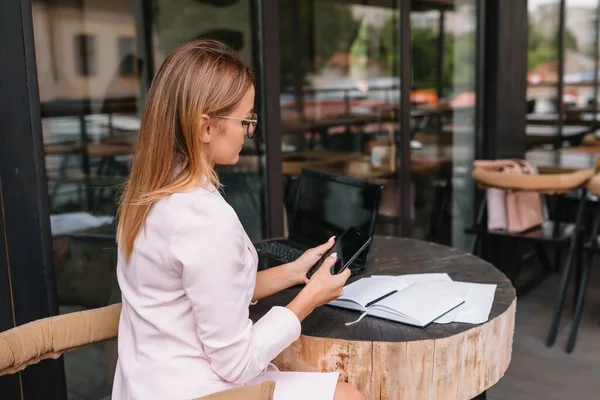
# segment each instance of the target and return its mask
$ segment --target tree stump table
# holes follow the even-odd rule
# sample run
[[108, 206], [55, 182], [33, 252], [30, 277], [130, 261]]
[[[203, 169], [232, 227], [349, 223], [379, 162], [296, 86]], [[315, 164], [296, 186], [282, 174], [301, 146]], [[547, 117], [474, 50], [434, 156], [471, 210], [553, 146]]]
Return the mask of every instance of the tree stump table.
[[[370, 275], [398, 275], [416, 273], [446, 272], [453, 280], [497, 284], [494, 301], [488, 322], [478, 325], [458, 323], [442, 324], [434, 323], [423, 329], [373, 317], [366, 317], [359, 323], [349, 326], [343, 324], [357, 318], [357, 312], [328, 306], [319, 307], [302, 323], [302, 336], [273, 361], [280, 370], [340, 372], [340, 379], [356, 385], [368, 399], [410, 400], [425, 399], [473, 399], [495, 384], [505, 374], [511, 360], [516, 304], [516, 293], [509, 280], [493, 266], [477, 257], [456, 249], [417, 240], [386, 237], [375, 237], [371, 251], [368, 269], [350, 278], [349, 282]], [[302, 288], [295, 287], [262, 300], [251, 308], [251, 318], [256, 321], [275, 305], [287, 305]]]

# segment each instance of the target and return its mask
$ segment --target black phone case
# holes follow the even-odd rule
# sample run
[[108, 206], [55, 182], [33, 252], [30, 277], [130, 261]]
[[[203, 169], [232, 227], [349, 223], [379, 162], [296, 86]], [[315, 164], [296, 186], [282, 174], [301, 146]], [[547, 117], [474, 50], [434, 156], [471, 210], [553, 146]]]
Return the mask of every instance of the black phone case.
[[[310, 279], [314, 274], [323, 264], [327, 257], [333, 253], [335, 248], [335, 243], [331, 250], [327, 251], [317, 263], [309, 270], [307, 274], [307, 278]], [[347, 261], [338, 273], [338, 274], [342, 272], [351, 265], [358, 256], [370, 245], [372, 241], [372, 237], [369, 237], [363, 246], [355, 253], [351, 259]], [[333, 275], [333, 268], [335, 267], [335, 263], [330, 271]]]
[[[368, 239], [362, 247], [356, 252], [355, 253], [351, 259], [347, 261], [341, 269], [337, 274], [341, 273], [342, 272], [351, 265], [358, 256], [359, 255], [365, 250], [367, 246], [371, 243], [372, 239], [370, 236]], [[331, 274], [333, 275], [334, 273], [335, 263], [331, 268]]]

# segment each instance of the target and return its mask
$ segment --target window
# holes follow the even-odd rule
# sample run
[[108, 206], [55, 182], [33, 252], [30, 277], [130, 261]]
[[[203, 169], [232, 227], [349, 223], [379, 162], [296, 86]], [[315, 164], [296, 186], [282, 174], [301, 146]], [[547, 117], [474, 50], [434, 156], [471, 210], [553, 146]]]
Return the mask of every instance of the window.
[[123, 77], [132, 77], [136, 76], [138, 71], [136, 70], [135, 59], [136, 61], [135, 52], [135, 45], [133, 37], [118, 37], [118, 59], [120, 63], [119, 66], [119, 74]]
[[76, 73], [81, 76], [90, 76], [95, 75], [96, 71], [95, 47], [95, 37], [91, 35], [85, 35], [83, 34], [74, 36]]

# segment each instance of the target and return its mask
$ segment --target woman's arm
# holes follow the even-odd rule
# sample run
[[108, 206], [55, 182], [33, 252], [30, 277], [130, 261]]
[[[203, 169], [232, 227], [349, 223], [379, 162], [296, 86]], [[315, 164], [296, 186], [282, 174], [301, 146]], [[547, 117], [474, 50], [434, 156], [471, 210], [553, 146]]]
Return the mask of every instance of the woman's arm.
[[255, 290], [252, 301], [257, 301], [283, 290], [298, 284], [304, 283], [305, 273], [304, 275], [295, 268], [293, 262], [275, 267], [260, 271], [257, 274]]
[[[181, 273], [183, 289], [190, 302], [196, 323], [196, 333], [214, 372], [224, 380], [237, 384], [243, 384], [259, 375], [274, 358], [300, 336], [300, 321], [294, 310], [278, 306], [274, 307], [255, 323], [249, 317], [248, 298], [251, 294], [256, 273], [252, 266], [246, 264], [247, 244], [244, 233], [233, 211], [221, 200], [210, 194], [205, 196], [199, 195], [190, 200], [189, 206], [179, 208], [170, 239], [170, 247], [174, 265]], [[311, 309], [310, 305], [301, 304], [300, 311]]]

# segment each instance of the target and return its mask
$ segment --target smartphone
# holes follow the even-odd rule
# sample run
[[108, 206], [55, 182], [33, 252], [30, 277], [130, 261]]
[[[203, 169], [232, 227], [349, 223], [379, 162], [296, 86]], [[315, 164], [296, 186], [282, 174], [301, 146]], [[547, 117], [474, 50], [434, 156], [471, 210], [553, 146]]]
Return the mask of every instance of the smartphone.
[[371, 242], [372, 238], [366, 233], [355, 227], [349, 227], [343, 234], [336, 238], [335, 243], [321, 258], [311, 269], [307, 275], [309, 279], [320, 267], [328, 256], [333, 253], [337, 253], [337, 260], [331, 268], [331, 275], [339, 274], [349, 267], [356, 258]]

